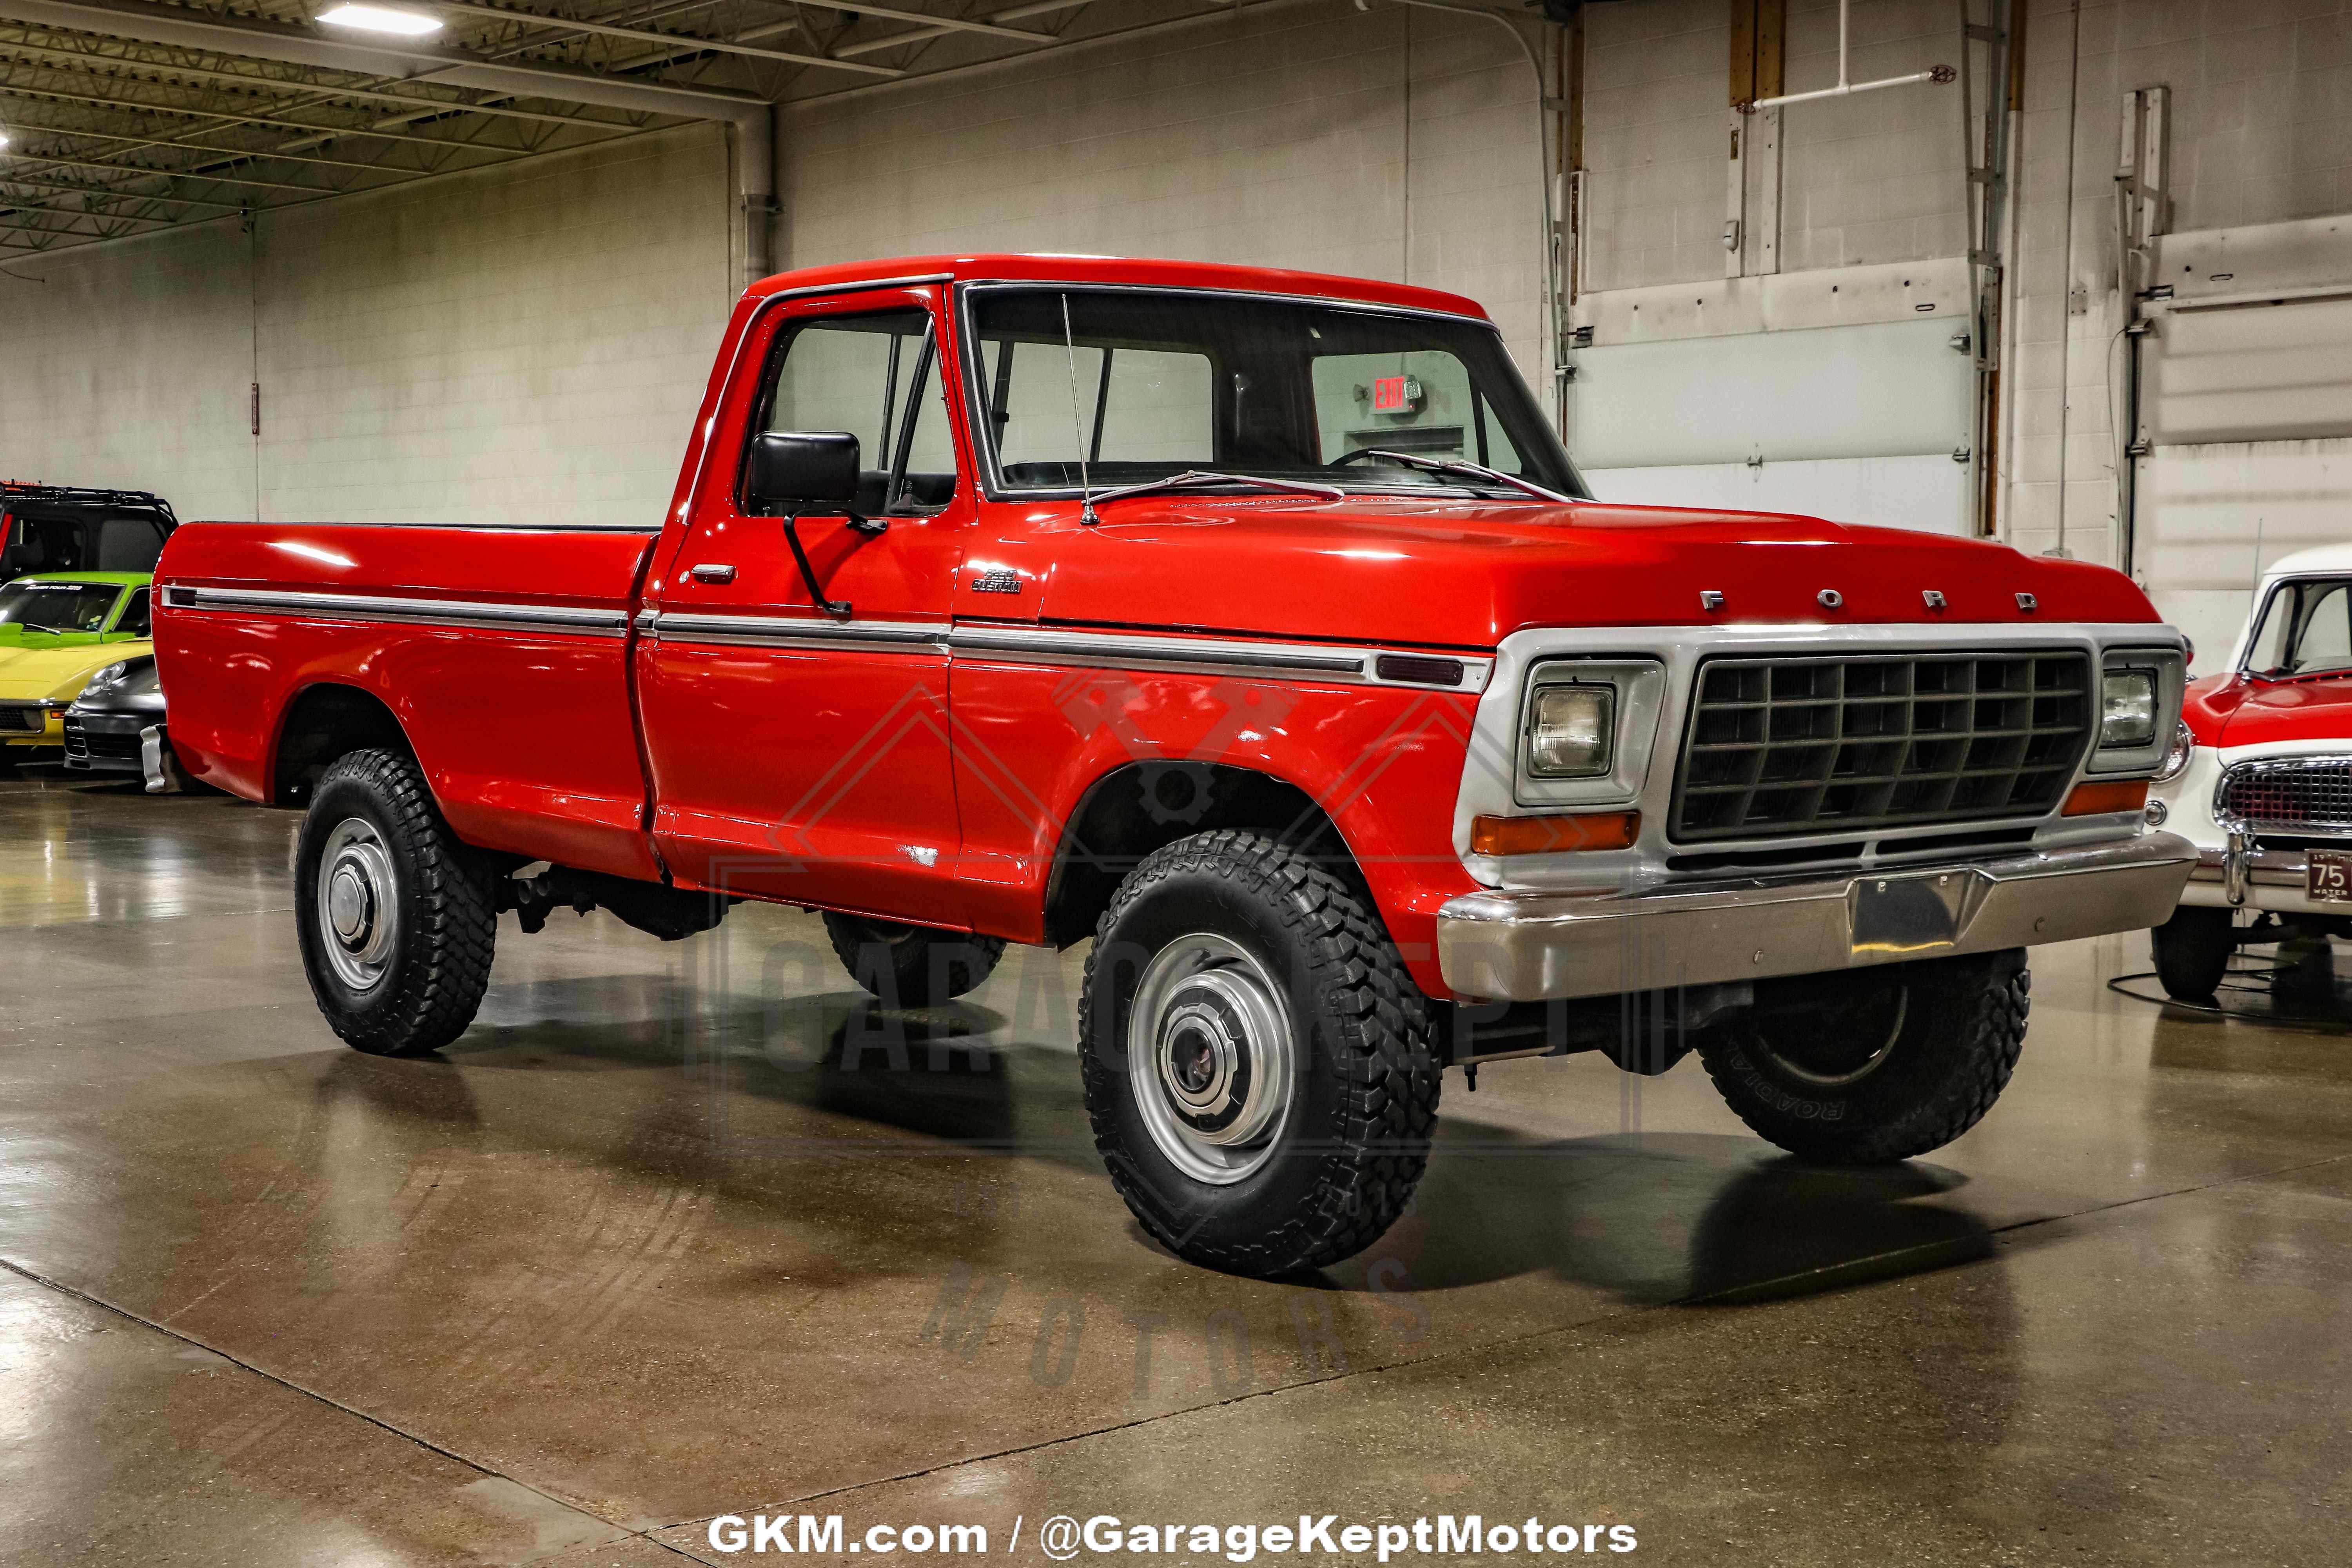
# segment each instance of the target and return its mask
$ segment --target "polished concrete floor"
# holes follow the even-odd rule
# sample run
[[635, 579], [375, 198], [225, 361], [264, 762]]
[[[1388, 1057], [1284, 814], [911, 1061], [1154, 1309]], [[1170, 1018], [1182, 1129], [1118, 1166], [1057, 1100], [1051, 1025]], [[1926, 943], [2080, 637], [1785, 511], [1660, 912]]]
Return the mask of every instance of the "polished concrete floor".
[[[805, 916], [756, 910], [678, 946], [564, 912], [537, 939], [506, 922], [489, 1000], [475, 1030], [437, 1058], [379, 1061], [341, 1048], [315, 1014], [296, 958], [285, 866], [295, 817], [215, 796], [158, 798], [34, 772], [0, 782], [0, 1563], [636, 1564], [750, 1561], [711, 1548], [714, 1516], [842, 1515], [851, 1542], [869, 1526], [985, 1526], [993, 1555], [1034, 1563], [1049, 1516], [1228, 1525], [1333, 1514], [1370, 1525], [1444, 1515], [1633, 1529], [1639, 1561], [1693, 1564], [2342, 1563], [2352, 1552], [2352, 991], [2308, 966], [2286, 992], [2237, 991], [2231, 1020], [2118, 996], [2103, 983], [2146, 963], [2139, 937], [2042, 951], [2032, 1031], [2013, 1088], [1982, 1127], [1931, 1158], [1882, 1172], [1825, 1173], [1778, 1157], [1723, 1110], [1696, 1063], [1640, 1081], [1591, 1058], [1507, 1064], [1447, 1085], [1441, 1142], [1414, 1211], [1367, 1257], [1312, 1281], [1243, 1282], [1172, 1261], [1131, 1226], [1091, 1152], [1074, 1075], [1075, 959], [1019, 951], [978, 995], [917, 1019], [911, 1047], [855, 994]], [[1222, 1562], [1185, 1551], [1086, 1561]]]

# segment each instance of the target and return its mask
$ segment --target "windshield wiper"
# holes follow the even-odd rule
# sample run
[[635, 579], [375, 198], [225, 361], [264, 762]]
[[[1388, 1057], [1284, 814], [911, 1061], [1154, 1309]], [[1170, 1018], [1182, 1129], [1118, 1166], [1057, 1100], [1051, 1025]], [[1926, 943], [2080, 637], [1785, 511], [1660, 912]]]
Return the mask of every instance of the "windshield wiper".
[[27, 630], [37, 631], [55, 636], [64, 636], [63, 632], [57, 628], [31, 622], [17, 623], [23, 625]]
[[1362, 448], [1348, 454], [1341, 461], [1352, 461], [1360, 458], [1382, 458], [1403, 466], [1433, 472], [1465, 475], [1520, 490], [1538, 499], [1563, 503], [1575, 500], [1523, 479], [1464, 459], [1437, 459], [1422, 455], [1379, 448]]
[[1164, 478], [1092, 492], [1089, 500], [1095, 505], [1115, 499], [1168, 490], [1234, 486], [1314, 495], [1330, 500], [1345, 500], [1346, 490], [1337, 486], [1255, 476], [1189, 469]]

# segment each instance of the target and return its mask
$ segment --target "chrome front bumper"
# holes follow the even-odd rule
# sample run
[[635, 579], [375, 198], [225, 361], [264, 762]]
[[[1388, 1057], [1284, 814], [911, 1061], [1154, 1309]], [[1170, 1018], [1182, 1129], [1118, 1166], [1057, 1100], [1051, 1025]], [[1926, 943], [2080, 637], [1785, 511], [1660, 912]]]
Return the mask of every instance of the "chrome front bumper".
[[2199, 857], [2193, 845], [2174, 834], [2147, 833], [2117, 843], [1970, 863], [1801, 879], [1668, 884], [1589, 892], [1486, 890], [1450, 900], [1437, 914], [1437, 957], [1445, 984], [1460, 997], [1516, 1001], [1581, 997], [1833, 971], [1883, 963], [1995, 951], [2147, 928], [2168, 918]]
[[[2309, 855], [2304, 847], [2263, 848], [2249, 831], [2240, 827], [2229, 830], [2224, 847], [2202, 847], [2182, 901], [2204, 907], [2245, 908], [2282, 914], [2352, 915], [2352, 905], [2314, 900], [2307, 894]], [[2331, 847], [2352, 850], [2352, 836]]]

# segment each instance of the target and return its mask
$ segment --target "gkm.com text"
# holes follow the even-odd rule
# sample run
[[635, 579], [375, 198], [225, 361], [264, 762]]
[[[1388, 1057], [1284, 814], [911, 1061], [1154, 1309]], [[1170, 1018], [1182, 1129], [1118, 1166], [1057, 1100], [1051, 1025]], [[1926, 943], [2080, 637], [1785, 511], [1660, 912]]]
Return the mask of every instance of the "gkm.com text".
[[[1264, 1555], [1337, 1556], [1383, 1563], [1406, 1556], [1627, 1554], [1638, 1550], [1637, 1531], [1631, 1525], [1550, 1523], [1531, 1516], [1519, 1522], [1487, 1523], [1482, 1514], [1424, 1516], [1406, 1522], [1340, 1523], [1339, 1514], [1299, 1515], [1296, 1524], [1193, 1524], [1126, 1521], [1118, 1516], [1056, 1514], [1037, 1528], [1034, 1548], [1057, 1563], [1078, 1557], [1220, 1557], [1242, 1564]], [[984, 1555], [992, 1552], [991, 1531], [982, 1525], [875, 1524], [853, 1535], [840, 1515], [724, 1516], [710, 1521], [706, 1540], [721, 1553]], [[1008, 1554], [1021, 1551], [1023, 1520], [1017, 1517], [1001, 1549]]]

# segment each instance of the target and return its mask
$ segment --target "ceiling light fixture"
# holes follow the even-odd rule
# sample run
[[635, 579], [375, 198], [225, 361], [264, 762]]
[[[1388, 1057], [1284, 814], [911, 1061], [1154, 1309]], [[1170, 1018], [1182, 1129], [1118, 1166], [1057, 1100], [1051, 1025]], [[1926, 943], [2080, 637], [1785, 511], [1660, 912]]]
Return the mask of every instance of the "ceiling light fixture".
[[354, 29], [408, 37], [417, 37], [440, 31], [443, 26], [441, 19], [416, 12], [365, 4], [345, 3], [319, 15], [317, 20], [322, 24]]

